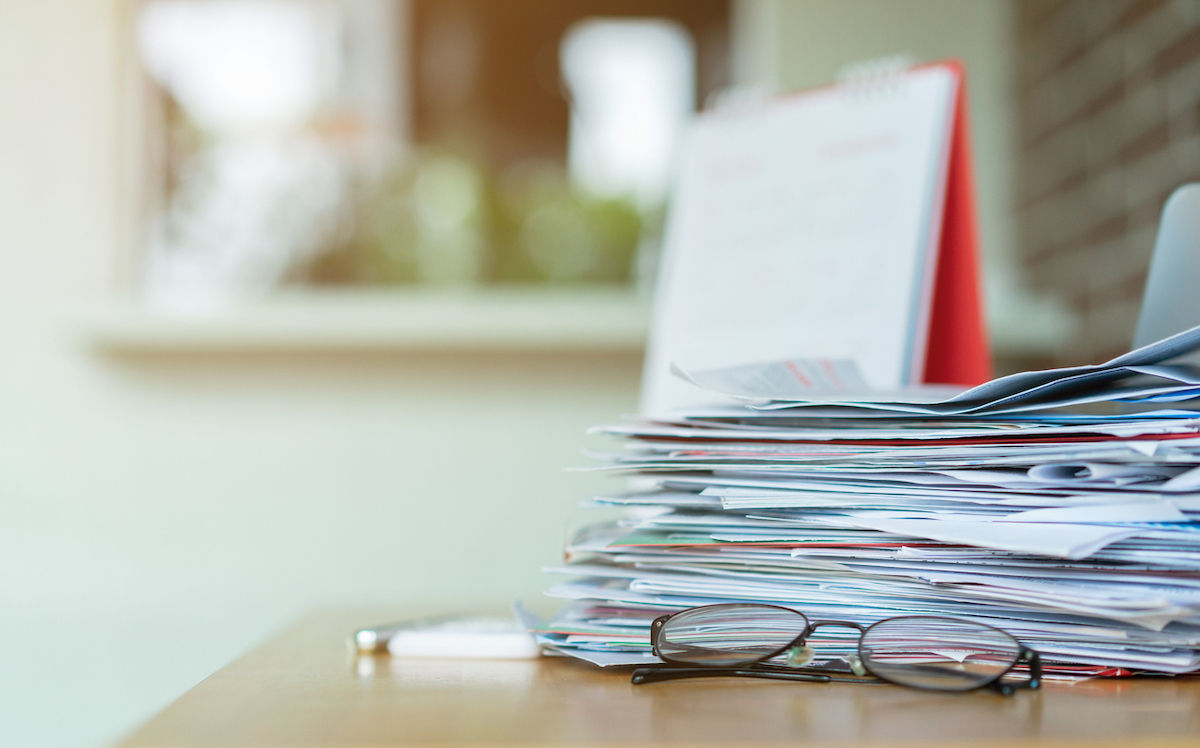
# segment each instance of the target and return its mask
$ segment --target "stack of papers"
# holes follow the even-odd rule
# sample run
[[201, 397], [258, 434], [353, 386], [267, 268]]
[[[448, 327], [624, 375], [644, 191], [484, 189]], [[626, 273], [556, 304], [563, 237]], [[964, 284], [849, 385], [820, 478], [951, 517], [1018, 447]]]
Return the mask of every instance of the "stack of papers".
[[[649, 623], [662, 614], [691, 606], [736, 601], [782, 605], [816, 619], [848, 620], [867, 625], [889, 616], [915, 614], [951, 615], [1001, 627], [1041, 653], [1052, 678], [1139, 673], [1181, 673], [1200, 670], [1200, 413], [1186, 408], [1200, 403], [1200, 368], [1178, 359], [1200, 348], [1199, 327], [1096, 366], [1021, 373], [960, 392], [929, 388], [916, 392], [853, 394], [859, 378], [847, 362], [786, 361], [684, 375], [697, 384], [741, 401], [596, 428], [627, 441], [624, 451], [596, 455], [600, 470], [637, 475], [636, 491], [595, 498], [592, 505], [628, 507], [623, 519], [583, 529], [567, 548], [567, 564], [549, 570], [567, 577], [548, 594], [571, 601], [555, 618], [536, 627], [546, 649], [603, 665], [650, 664]], [[812, 643], [832, 658], [852, 652], [858, 636], [851, 630], [822, 628]]]

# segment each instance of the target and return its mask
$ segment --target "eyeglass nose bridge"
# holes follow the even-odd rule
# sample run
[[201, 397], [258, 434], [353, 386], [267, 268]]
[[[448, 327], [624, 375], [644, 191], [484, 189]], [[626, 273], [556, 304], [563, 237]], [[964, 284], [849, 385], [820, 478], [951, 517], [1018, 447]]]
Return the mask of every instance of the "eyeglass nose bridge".
[[[855, 629], [858, 633], [860, 642], [862, 636], [866, 629], [860, 624], [854, 622], [831, 620], [811, 621], [796, 639], [791, 642], [786, 648], [788, 665], [795, 667], [801, 667], [811, 662], [816, 653], [807, 643], [807, 638], [820, 627], [839, 627]], [[853, 654], [846, 657], [855, 675], [862, 676], [868, 672], [862, 667], [858, 654]]]
[[793, 642], [792, 646], [803, 645], [807, 640], [818, 628], [825, 627], [835, 627], [852, 628], [858, 631], [861, 636], [867, 628], [858, 623], [846, 621], [830, 620], [811, 621], [797, 639]]

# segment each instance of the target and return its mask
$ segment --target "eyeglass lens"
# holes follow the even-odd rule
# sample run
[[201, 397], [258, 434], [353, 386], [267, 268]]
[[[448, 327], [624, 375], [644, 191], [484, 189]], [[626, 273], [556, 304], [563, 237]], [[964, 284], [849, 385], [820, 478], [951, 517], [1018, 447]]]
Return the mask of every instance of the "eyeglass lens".
[[896, 683], [921, 688], [943, 690], [971, 690], [999, 678], [1019, 660], [1021, 648], [1019, 643], [1007, 633], [991, 627], [962, 620], [922, 616], [906, 616], [884, 620], [872, 626], [864, 634], [859, 648], [865, 666], [876, 675]]
[[658, 654], [666, 660], [713, 666], [734, 666], [751, 664], [778, 652], [799, 636], [807, 627], [808, 621], [802, 614], [788, 609], [752, 604], [722, 604], [688, 609], [671, 617], [657, 634]]

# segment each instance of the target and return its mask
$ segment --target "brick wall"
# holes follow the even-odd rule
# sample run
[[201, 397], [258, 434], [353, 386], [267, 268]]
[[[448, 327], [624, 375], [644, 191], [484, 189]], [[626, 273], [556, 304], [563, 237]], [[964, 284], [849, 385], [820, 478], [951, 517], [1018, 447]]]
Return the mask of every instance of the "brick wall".
[[1019, 161], [1018, 214], [1021, 260], [1033, 286], [1062, 295], [1081, 317], [1082, 329], [1059, 363], [1094, 360], [1129, 348], [1162, 203], [1177, 185], [1200, 180], [1200, 0], [1017, 0], [1016, 52]]

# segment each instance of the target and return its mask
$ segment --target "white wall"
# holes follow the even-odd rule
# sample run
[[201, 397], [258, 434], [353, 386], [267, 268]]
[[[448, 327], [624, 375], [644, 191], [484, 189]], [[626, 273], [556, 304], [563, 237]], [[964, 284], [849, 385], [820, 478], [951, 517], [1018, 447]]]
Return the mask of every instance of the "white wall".
[[423, 610], [503, 609], [514, 597], [537, 598], [547, 582], [538, 569], [559, 560], [565, 522], [598, 481], [561, 469], [582, 462], [583, 429], [634, 408], [639, 363], [636, 354], [389, 353], [385, 354], [105, 356], [92, 349], [85, 334], [91, 313], [116, 295], [121, 258], [131, 250], [121, 185], [128, 179], [120, 88], [126, 51], [121, 0], [6, 0], [0, 3], [0, 560], [0, 746], [95, 746], [114, 740], [242, 651], [317, 604], [376, 601]]
[[113, 257], [121, 228], [120, 164], [121, 158], [119, 77], [122, 5], [118, 0], [5, 0], [0, 6], [0, 306], [60, 305], [101, 299], [112, 287]]
[[638, 369], [636, 356], [462, 354], [289, 356], [157, 356], [106, 358], [91, 353], [64, 326], [8, 320], [0, 334], [8, 363], [0, 372], [0, 679], [0, 746], [90, 745], [116, 737], [261, 638], [318, 604], [377, 601], [423, 611], [502, 610], [516, 597], [537, 602], [547, 581], [538, 569], [558, 561], [566, 524], [580, 515], [573, 506], [599, 482], [561, 469], [583, 463], [584, 428], [632, 409]]

